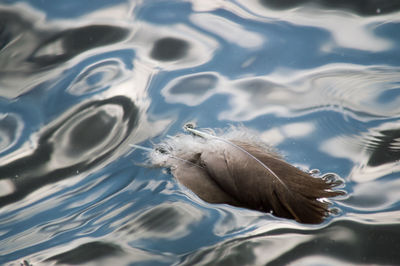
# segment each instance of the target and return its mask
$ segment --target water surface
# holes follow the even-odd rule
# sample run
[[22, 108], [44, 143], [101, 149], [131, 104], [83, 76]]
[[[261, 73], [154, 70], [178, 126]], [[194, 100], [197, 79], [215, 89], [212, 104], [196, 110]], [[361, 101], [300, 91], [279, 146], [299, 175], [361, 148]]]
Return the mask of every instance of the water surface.
[[[400, 264], [400, 252], [400, 5], [393, 1], [138, 1], [10, 1], [0, 1], [0, 264], [18, 265], [23, 262], [35, 265], [56, 263], [106, 265], [242, 265], [287, 264], [318, 265], [369, 264]], [[129, 144], [148, 146], [182, 131], [182, 126], [190, 120], [202, 127], [220, 128], [241, 124], [259, 132], [262, 139], [278, 148], [289, 162], [303, 169], [319, 169], [321, 174], [334, 173], [344, 180], [347, 195], [331, 202], [338, 212], [319, 225], [306, 225], [250, 210], [205, 203], [175, 181], [167, 170], [142, 168], [143, 154], [139, 151], [133, 151]]]

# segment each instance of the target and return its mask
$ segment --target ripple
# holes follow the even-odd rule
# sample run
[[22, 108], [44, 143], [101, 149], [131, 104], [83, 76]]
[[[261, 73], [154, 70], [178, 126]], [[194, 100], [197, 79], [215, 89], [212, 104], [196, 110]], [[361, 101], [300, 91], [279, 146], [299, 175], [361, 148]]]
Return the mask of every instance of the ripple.
[[[143, 265], [169, 265], [173, 264], [173, 256], [170, 254], [161, 254], [151, 253], [143, 249], [129, 248], [109, 241], [109, 239], [104, 240], [93, 241], [81, 244], [81, 242], [66, 245], [68, 250], [61, 253], [58, 248], [52, 252], [57, 254], [53, 256], [50, 252], [26, 261], [35, 265], [54, 263], [59, 264], [70, 264], [109, 265], [113, 264], [124, 265], [138, 264]], [[43, 260], [43, 257], [48, 257], [47, 259]], [[19, 265], [19, 261], [15, 263]]]
[[[219, 113], [219, 118], [234, 121], [248, 121], [263, 115], [272, 113], [286, 117], [324, 110], [333, 110], [346, 116], [350, 116], [360, 121], [369, 121], [381, 117], [393, 117], [400, 113], [400, 94], [399, 86], [400, 80], [398, 75], [399, 69], [388, 67], [369, 67], [357, 66], [351, 67], [340, 65], [329, 65], [309, 71], [291, 71], [287, 73], [283, 70], [267, 77], [256, 77], [227, 80], [216, 74], [212, 73], [218, 80], [218, 85], [211, 81], [208, 73], [191, 74], [177, 79], [169, 83], [162, 92], [168, 103], [179, 103], [189, 106], [199, 105], [207, 99], [219, 94], [229, 95], [231, 109]], [[386, 95], [388, 90], [391, 91], [389, 100]], [[200, 95], [196, 96], [197, 91]]]
[[388, 163], [396, 162], [400, 162], [400, 124], [397, 123], [393, 124], [391, 123], [392, 128], [387, 128], [389, 124], [385, 124], [386, 130], [385, 128], [371, 130], [368, 135], [370, 135], [364, 140], [368, 140], [366, 144], [367, 148], [370, 152], [370, 156], [366, 164], [373, 167]]
[[201, 103], [212, 95], [218, 85], [218, 76], [214, 73], [199, 73], [192, 75], [187, 75], [176, 79], [169, 83], [166, 87], [162, 89], [162, 95], [166, 98], [167, 102], [176, 103], [185, 103], [186, 105], [193, 106], [197, 105]]
[[128, 36], [129, 30], [120, 27], [108, 25], [90, 25], [73, 29], [69, 29], [62, 31], [39, 43], [28, 60], [35, 63], [40, 66], [47, 66], [64, 62], [71, 58], [88, 50], [98, 47], [113, 44], [123, 40]]
[[319, 8], [329, 10], [344, 10], [353, 12], [360, 15], [369, 16], [380, 15], [395, 12], [400, 10], [400, 4], [389, 0], [374, 1], [376, 0], [355, 1], [339, 0], [341, 1], [317, 0], [294, 0], [296, 1], [290, 0], [281, 1], [271, 0], [260, 0], [259, 2], [269, 8], [278, 9], [291, 9], [303, 6], [307, 4], [316, 4]]
[[107, 59], [109, 60], [99, 61], [94, 64], [87, 67], [83, 70], [79, 74], [74, 80], [71, 86], [66, 90], [70, 93], [74, 95], [83, 95], [88, 93], [97, 92], [102, 89], [106, 89], [114, 84], [120, 83], [126, 75], [124, 65], [120, 60], [114, 59]]
[[[276, 20], [283, 20], [294, 25], [323, 29], [325, 31], [329, 33], [332, 39], [325, 39], [325, 44], [318, 48], [326, 52], [345, 53], [347, 54], [345, 50], [339, 50], [343, 48], [374, 52], [381, 52], [392, 48], [396, 46], [396, 42], [389, 40], [392, 38], [386, 38], [377, 33], [376, 29], [387, 23], [396, 17], [396, 13], [390, 16], [389, 13], [394, 12], [398, 13], [400, 9], [400, 5], [396, 4], [393, 8], [389, 8], [383, 12], [383, 3], [377, 0], [375, 4], [381, 6], [376, 8], [371, 7], [369, 16], [361, 17], [353, 13], [354, 11], [341, 5], [329, 4], [328, 3], [336, 3], [336, 1], [318, 1], [318, 5], [315, 0], [304, 0], [299, 2], [283, 1], [282, 2], [276, 1], [275, 5], [283, 8], [264, 8], [267, 6], [261, 1], [254, 1], [250, 2], [241, 0], [239, 2], [254, 14], [254, 19], [265, 21]], [[350, 3], [357, 3], [355, 7], [364, 7], [364, 1], [353, 1]], [[268, 5], [274, 6], [273, 1], [267, 0]], [[387, 60], [381, 62], [384, 64]]]
[[354, 166], [349, 176], [350, 179], [357, 182], [365, 182], [374, 180], [400, 171], [400, 167], [399, 130], [400, 126], [398, 121], [392, 122], [386, 122], [386, 119], [383, 119], [378, 126], [369, 128], [360, 132], [354, 131], [350, 134], [338, 136], [325, 140], [321, 146], [321, 150], [340, 158], [345, 158], [354, 162]]
[[176, 202], [172, 203], [163, 203], [142, 213], [119, 230], [122, 231], [126, 231], [127, 234], [135, 236], [134, 241], [139, 241], [139, 239], [147, 239], [150, 241], [154, 241], [154, 239], [179, 239], [189, 234], [189, 227], [199, 222], [202, 218], [202, 213], [197, 209], [189, 204], [182, 202]]
[[365, 121], [362, 116], [378, 117], [392, 117], [400, 112], [398, 105], [400, 100], [400, 95], [393, 97], [390, 102], [381, 100], [383, 91], [391, 90], [398, 87], [397, 84], [400, 80], [397, 74], [398, 68], [374, 67], [373, 68], [340, 70], [321, 74], [310, 78], [310, 86], [322, 88], [318, 101], [321, 100], [324, 105], [336, 106], [341, 109], [350, 110], [356, 114], [357, 119]]
[[220, 116], [221, 119], [227, 119], [235, 121], [244, 121], [253, 119], [264, 114], [273, 112], [273, 113], [277, 112], [281, 114], [286, 112], [287, 105], [281, 103], [284, 101], [289, 101], [290, 95], [291, 94], [290, 90], [281, 84], [275, 83], [259, 77], [249, 78], [233, 81], [230, 86], [231, 101], [232, 109], [221, 113]]
[[10, 99], [15, 98], [31, 90], [44, 82], [54, 79], [60, 75], [67, 66], [62, 64], [67, 61], [87, 51], [95, 49], [100, 47], [112, 45], [126, 40], [130, 33], [130, 29], [116, 25], [85, 25], [77, 27], [66, 28], [66, 25], [59, 21], [47, 21], [43, 13], [24, 4], [12, 6], [0, 6], [0, 24], [4, 26], [0, 32], [1, 49], [0, 58], [0, 67], [2, 71], [0, 73], [0, 96], [5, 97]]
[[22, 121], [21, 120], [16, 114], [11, 113], [8, 113], [4, 114], [0, 114], [0, 154], [7, 152], [10, 148], [14, 146], [20, 137], [24, 126]]
[[258, 48], [265, 44], [265, 36], [259, 33], [254, 32], [249, 29], [243, 28], [243, 26], [238, 24], [231, 20], [229, 20], [220, 16], [204, 13], [199, 13], [193, 14], [190, 18], [193, 23], [217, 36], [226, 40], [232, 43], [248, 49], [253, 49]]
[[[90, 102], [80, 107], [65, 119], [61, 120], [54, 126], [48, 129], [44, 134], [47, 143], [52, 143], [54, 146], [52, 155], [55, 161], [55, 168], [68, 166], [74, 164], [86, 162], [85, 164], [95, 161], [100, 157], [119, 146], [133, 128], [137, 122], [137, 113], [138, 111], [134, 105], [129, 99], [122, 96], [118, 96], [106, 100]], [[79, 161], [76, 160], [79, 154]]]
[[370, 213], [374, 212], [377, 213], [382, 212], [391, 208], [391, 206], [395, 206], [399, 202], [399, 198], [398, 193], [400, 189], [400, 181], [397, 179], [389, 180], [378, 180], [360, 183], [353, 186], [353, 192], [347, 200], [343, 200], [343, 204], [351, 208], [356, 212], [363, 213]]
[[[0, 96], [12, 113], [0, 114], [0, 154], [4, 155], [0, 163], [0, 196], [1, 216], [0, 235], [5, 241], [1, 248], [0, 262], [41, 264], [46, 257], [53, 263], [130, 264], [236, 265], [293, 264], [394, 264], [398, 262], [399, 218], [400, 129], [398, 119], [400, 112], [400, 90], [398, 40], [399, 8], [386, 0], [360, 2], [302, 0], [298, 1], [206, 1], [134, 1], [130, 3], [103, 1], [96, 6], [69, 4], [64, 8], [56, 4], [20, 3], [0, 6], [0, 88]], [[221, 205], [210, 205], [183, 190], [158, 171], [148, 171], [130, 163], [143, 156], [139, 153], [125, 154], [131, 142], [147, 146], [152, 138], [176, 133], [183, 120], [192, 120], [204, 126], [219, 127], [226, 123], [243, 122], [263, 133], [261, 137], [289, 152], [296, 165], [312, 166], [346, 175], [347, 196], [334, 201], [333, 205], [344, 211], [318, 226], [305, 226], [257, 212]]]
[[245, 264], [260, 265], [277, 265], [300, 264], [305, 261], [313, 261], [317, 258], [325, 257], [334, 258], [334, 262], [340, 261], [339, 265], [348, 264], [396, 264], [398, 260], [397, 250], [392, 246], [397, 246], [400, 238], [399, 229], [399, 225], [386, 224], [385, 226], [365, 224], [348, 220], [338, 220], [322, 228], [295, 229], [283, 227], [256, 235], [231, 239], [210, 247], [193, 252], [184, 258], [182, 265], [204, 264], [223, 265], [241, 265]]
[[47, 259], [44, 261], [56, 261], [57, 264], [81, 264], [96, 260], [103, 259], [104, 257], [120, 255], [124, 253], [122, 248], [114, 244], [98, 241], [93, 242], [85, 243], [71, 250], [58, 254]]
[[129, 98], [122, 96], [116, 96], [105, 100], [93, 101], [82, 104], [68, 111], [50, 124], [43, 128], [39, 135], [37, 148], [28, 155], [1, 166], [0, 170], [3, 174], [3, 178], [18, 176], [15, 180], [16, 192], [1, 198], [0, 206], [17, 200], [46, 184], [55, 182], [74, 175], [80, 172], [84, 172], [112, 156], [114, 151], [125, 141], [136, 126], [138, 121], [138, 108]]
[[[249, 78], [236, 81], [230, 86], [234, 87], [230, 92], [234, 109], [221, 114], [221, 118], [239, 121], [253, 119], [261, 114], [274, 113], [285, 116], [324, 109], [340, 111], [349, 110], [345, 114], [362, 121], [368, 121], [377, 117], [392, 117], [400, 113], [400, 97], [392, 97], [390, 102], [380, 100], [383, 91], [398, 88], [399, 77], [397, 68], [383, 67], [367, 67], [357, 66], [350, 68], [339, 66], [325, 66], [308, 73], [283, 73], [270, 75], [269, 79], [263, 78]], [[287, 80], [289, 75], [291, 79]]]

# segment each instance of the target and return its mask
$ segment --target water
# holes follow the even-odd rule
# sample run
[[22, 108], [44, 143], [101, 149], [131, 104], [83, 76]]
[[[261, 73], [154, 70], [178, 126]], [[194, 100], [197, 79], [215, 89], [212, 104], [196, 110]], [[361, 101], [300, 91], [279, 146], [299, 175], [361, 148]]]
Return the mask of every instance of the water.
[[[18, 265], [22, 263], [38, 265], [55, 263], [121, 265], [242, 265], [287, 264], [319, 265], [368, 264], [400, 264], [400, 258], [400, 71], [400, 5], [394, 1], [202, 1], [3, 1], [0, 9], [0, 264]], [[160, 169], [147, 169], [137, 164], [143, 161], [143, 153], [132, 150], [129, 144], [147, 145], [182, 131], [182, 126], [190, 120], [202, 127], [223, 128], [233, 124], [241, 124], [258, 131], [264, 140], [276, 146], [292, 164], [305, 169], [319, 169], [322, 174], [335, 173], [345, 180], [348, 195], [334, 201], [333, 206], [341, 210], [319, 225], [306, 225], [249, 210], [222, 205], [207, 204], [176, 183], [169, 173]]]

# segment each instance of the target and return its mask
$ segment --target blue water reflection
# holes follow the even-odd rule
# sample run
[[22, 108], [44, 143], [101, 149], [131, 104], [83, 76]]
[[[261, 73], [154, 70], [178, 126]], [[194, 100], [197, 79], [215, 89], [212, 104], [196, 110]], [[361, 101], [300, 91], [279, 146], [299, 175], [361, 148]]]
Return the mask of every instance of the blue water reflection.
[[[307, 264], [341, 265], [346, 264], [399, 264], [400, 158], [400, 75], [400, 15], [400, 5], [392, 1], [236, 1], [77, 1], [0, 1], [0, 264], [41, 263], [147, 265], [202, 264], [222, 265]], [[240, 123], [259, 132], [262, 139], [280, 149], [288, 161], [303, 169], [319, 169], [321, 174], [334, 173], [344, 180], [348, 195], [332, 202], [338, 212], [319, 225], [305, 225], [266, 214], [225, 205], [209, 205], [175, 181], [167, 170], [142, 168], [143, 153], [131, 150], [130, 143], [147, 146], [179, 131], [189, 120], [202, 127], [221, 128]]]

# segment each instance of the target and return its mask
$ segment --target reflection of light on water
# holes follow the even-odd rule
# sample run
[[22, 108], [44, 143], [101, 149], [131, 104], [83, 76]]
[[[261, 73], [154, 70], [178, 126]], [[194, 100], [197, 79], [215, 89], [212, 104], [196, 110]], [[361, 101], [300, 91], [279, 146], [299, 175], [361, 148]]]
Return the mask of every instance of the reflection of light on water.
[[220, 86], [219, 78], [217, 73], [211, 73], [200, 73], [192, 75], [189, 75], [175, 79], [165, 87], [161, 91], [167, 102], [176, 103], [184, 103], [189, 106], [194, 106], [198, 105], [205, 100], [210, 97], [215, 93], [217, 87]]
[[[390, 143], [396, 143], [397, 139], [395, 137], [399, 128], [398, 122], [389, 122], [370, 129], [366, 132], [344, 136], [337, 136], [327, 140], [321, 145], [321, 150], [333, 156], [347, 159], [353, 162], [354, 164], [347, 179], [356, 182], [352, 187], [352, 191], [348, 198], [340, 203], [354, 210], [346, 215], [350, 217], [354, 217], [358, 220], [381, 223], [398, 221], [398, 219], [390, 216], [392, 212], [383, 212], [397, 204], [400, 199], [398, 191], [400, 190], [400, 181], [396, 176], [400, 171], [400, 162], [399, 164], [400, 152]], [[393, 135], [389, 134], [394, 131]]]
[[89, 10], [89, 12], [83, 16], [85, 17], [83, 18], [90, 20], [100, 20], [104, 22], [105, 21], [110, 22], [108, 21], [114, 22], [118, 20], [125, 23], [131, 19], [132, 17], [132, 13], [135, 8], [139, 4], [136, 2], [119, 2], [121, 3], [116, 3], [113, 5], [107, 5], [106, 8], [101, 8], [93, 10]]
[[[332, 50], [339, 48], [345, 48], [369, 51], [376, 52], [390, 50], [395, 44], [389, 40], [376, 35], [373, 31], [376, 25], [386, 20], [382, 17], [361, 19], [357, 16], [350, 14], [344, 16], [342, 12], [335, 14], [328, 14], [323, 12], [316, 18], [318, 21], [318, 26], [327, 30], [331, 33], [334, 40], [334, 43], [328, 43], [320, 49], [324, 52], [332, 52]], [[311, 26], [315, 26], [315, 18], [310, 20], [311, 15], [322, 12], [319, 12], [312, 11], [295, 18], [296, 24]]]
[[260, 137], [263, 140], [271, 145], [277, 145], [281, 143], [285, 140], [285, 137], [281, 130], [275, 127], [275, 128], [270, 129], [263, 132], [262, 133]]
[[[264, 85], [260, 85], [268, 95], [264, 97], [263, 106], [259, 106], [258, 110], [265, 109], [262, 113], [266, 114], [271, 106], [286, 106], [286, 112], [284, 108], [279, 114], [286, 115], [292, 111], [297, 113], [308, 110], [324, 109], [337, 109], [337, 111], [344, 112], [343, 110], [352, 110], [344, 114], [353, 116], [360, 120], [370, 119], [376, 116], [393, 116], [399, 112], [399, 99], [393, 99], [389, 102], [383, 102], [379, 101], [382, 92], [396, 87], [396, 83], [400, 80], [398, 75], [399, 69], [384, 66], [371, 68], [362, 66], [346, 66], [340, 65], [327, 65], [307, 71], [288, 70], [277, 71], [273, 73], [264, 81]], [[251, 107], [245, 102], [240, 102], [238, 97], [235, 101], [235, 107], [240, 108], [242, 112]], [[278, 84], [273, 87], [269, 84]]]
[[[253, 243], [257, 244], [254, 249], [254, 253], [256, 256], [256, 262], [252, 265], [261, 265], [268, 261], [272, 261], [293, 249], [295, 247], [306, 241], [310, 241], [313, 237], [312, 235], [306, 236], [305, 235], [301, 236], [294, 234], [285, 234], [280, 236], [274, 235], [276, 236], [268, 236], [261, 239], [255, 238]], [[268, 248], [268, 252], [264, 251]]]
[[0, 113], [0, 154], [4, 153], [15, 145], [21, 136], [24, 125], [22, 120], [17, 114], [11, 113]]
[[347, 217], [354, 220], [364, 222], [362, 223], [379, 224], [395, 224], [400, 223], [400, 211], [382, 211], [384, 212], [379, 212], [373, 213], [369, 212], [365, 213], [354, 213], [350, 212], [346, 214], [346, 218]]
[[126, 71], [125, 66], [121, 60], [115, 58], [101, 61], [97, 61], [93, 64], [85, 67], [75, 78], [68, 90], [71, 94], [76, 95], [82, 95], [86, 93], [90, 93], [105, 89], [115, 84], [122, 83], [121, 79], [125, 78], [127, 74]]
[[254, 19], [258, 20], [273, 19], [283, 19], [295, 25], [323, 28], [333, 36], [333, 43], [328, 43], [321, 49], [329, 51], [334, 48], [348, 48], [376, 52], [388, 50], [394, 46], [393, 42], [387, 39], [381, 37], [374, 33], [375, 27], [389, 21], [394, 22], [395, 15], [392, 14], [368, 17], [361, 17], [347, 11], [331, 10], [325, 10], [309, 6], [279, 11], [266, 8], [257, 1], [251, 2], [240, 0], [241, 5], [248, 7], [254, 15]]
[[206, 30], [211, 32], [223, 38], [228, 41], [243, 47], [244, 48], [256, 48], [262, 46], [265, 42], [265, 36], [255, 32], [251, 32], [249, 29], [245, 29], [240, 25], [234, 22], [218, 16], [210, 14], [202, 13], [197, 14], [193, 14], [190, 18], [192, 22]]
[[[380, 178], [391, 173], [393, 173], [400, 172], [400, 162], [398, 161], [377, 166], [373, 166], [373, 167], [366, 165], [361, 161], [361, 164], [357, 164], [353, 169], [349, 176], [350, 179], [355, 181], [358, 182], [366, 182]], [[368, 157], [363, 156], [365, 157], [361, 157], [361, 159], [368, 159]]]
[[[0, 196], [4, 197], [16, 195], [23, 198], [2, 208], [3, 213], [17, 211], [16, 215], [9, 217], [8, 224], [15, 224], [31, 220], [36, 216], [52, 211], [57, 218], [50, 219], [42, 226], [22, 227], [18, 233], [3, 239], [9, 253], [38, 245], [45, 245], [67, 231], [80, 230], [82, 234], [89, 234], [89, 230], [96, 230], [97, 226], [84, 228], [98, 216], [107, 211], [112, 212], [112, 208], [93, 209], [97, 203], [102, 202], [107, 193], [116, 193], [101, 182], [105, 179], [111, 179], [111, 176], [97, 177], [94, 183], [85, 188], [79, 187], [77, 191], [59, 195], [60, 191], [68, 189], [123, 155], [130, 149], [128, 143], [138, 143], [159, 134], [170, 121], [164, 120], [150, 121], [146, 110], [151, 102], [146, 93], [154, 70], [137, 60], [128, 64], [133, 64], [133, 68], [118, 58], [108, 58], [86, 67], [87, 72], [76, 78], [74, 82], [68, 83], [70, 87], [64, 88], [73, 97], [83, 97], [61, 110], [59, 114], [52, 114], [50, 121], [42, 126], [38, 132], [34, 132], [19, 148], [2, 158], [1, 167], [9, 172], [17, 171], [17, 178], [3, 180]], [[97, 73], [105, 73], [98, 76], [101, 80], [91, 84], [86, 80]], [[74, 199], [76, 197], [81, 199], [68, 206], [63, 203]], [[7, 166], [13, 164], [19, 164], [14, 170]], [[88, 63], [82, 54], [81, 62]], [[74, 209], [79, 209], [81, 214], [74, 213]], [[102, 86], [108, 86], [107, 90], [101, 90]], [[48, 256], [50, 250], [43, 252]], [[120, 180], [116, 184], [123, 185]], [[135, 119], [141, 123], [136, 124]], [[50, 149], [44, 150], [44, 146]], [[54, 98], [61, 101], [64, 99]], [[0, 202], [4, 203], [3, 197]]]
[[[193, 265], [195, 262], [202, 265], [211, 264], [216, 261], [231, 262], [235, 259], [243, 259], [247, 264], [256, 265], [263, 265], [276, 259], [295, 248], [302, 243], [314, 240], [313, 235], [291, 233], [279, 234], [269, 233], [283, 228], [289, 230], [299, 230], [304, 229], [302, 225], [284, 220], [265, 220], [259, 219], [256, 224], [252, 223], [252, 229], [247, 233], [243, 233], [239, 236], [221, 242], [217, 244], [195, 252], [187, 257], [182, 265]], [[242, 256], [236, 258], [236, 254], [247, 254], [244, 260]], [[239, 218], [234, 216], [234, 219]]]
[[190, 233], [189, 228], [199, 222], [204, 217], [201, 211], [193, 206], [183, 202], [167, 202], [142, 212], [139, 214], [135, 214], [134, 218], [131, 218], [126, 225], [119, 229], [119, 235], [123, 234], [126, 239], [133, 245], [136, 241], [143, 241], [143, 239], [147, 239], [150, 241], [154, 241], [160, 238], [171, 239], [178, 239]]
[[15, 187], [13, 182], [9, 179], [2, 179], [4, 180], [0, 180], [0, 197], [4, 196], [9, 195], [15, 192]]
[[311, 255], [307, 256], [304, 256], [299, 259], [292, 261], [292, 265], [323, 265], [336, 266], [334, 265], [340, 266], [348, 264], [349, 263], [345, 260], [341, 260], [340, 258], [336, 258], [332, 256], [328, 255]]
[[365, 132], [357, 132], [347, 135], [336, 136], [326, 140], [320, 145], [320, 150], [338, 158], [344, 158], [354, 162], [353, 168], [348, 178], [356, 182], [362, 183], [371, 181], [393, 173], [400, 172], [400, 151], [396, 146], [398, 142], [397, 138], [392, 139], [390, 136], [385, 139], [382, 132], [399, 132], [399, 124], [396, 122], [388, 122], [380, 125]]
[[295, 123], [291, 123], [284, 125], [280, 127], [275, 127], [266, 131], [261, 134], [261, 139], [268, 143], [272, 145], [277, 145], [279, 144], [288, 138], [306, 138], [315, 131], [315, 124], [308, 122], [297, 122]]
[[95, 54], [94, 50], [104, 50], [103, 46], [119, 44], [129, 37], [130, 31], [127, 24], [114, 19], [112, 24], [100, 24], [96, 25], [95, 21], [91, 20], [92, 24], [86, 25], [72, 23], [64, 21], [52, 20], [46, 20], [44, 14], [41, 13], [24, 4], [18, 4], [11, 7], [0, 6], [0, 15], [6, 18], [5, 23], [13, 26], [6, 27], [12, 41], [3, 47], [0, 56], [0, 64], [2, 71], [0, 74], [0, 96], [5, 97], [10, 99], [15, 98], [25, 93], [50, 81], [55, 82], [59, 80], [63, 73], [68, 71], [71, 64], [64, 64], [69, 60], [77, 62], [76, 56], [82, 58], [84, 53], [87, 52], [86, 56]]
[[396, 68], [382, 67], [345, 66], [340, 65], [328, 65], [308, 71], [284, 70], [273, 73], [267, 77], [257, 77], [229, 80], [221, 75], [213, 75], [218, 78], [217, 86], [211, 84], [207, 89], [203, 89], [200, 93], [196, 93], [196, 88], [188, 86], [184, 89], [181, 89], [179, 94], [173, 94], [171, 91], [176, 84], [190, 81], [194, 77], [207, 74], [207, 72], [182, 76], [171, 82], [162, 92], [167, 102], [184, 104], [189, 106], [200, 105], [209, 98], [218, 94], [229, 96], [231, 108], [219, 113], [219, 119], [224, 119], [232, 121], [248, 121], [263, 115], [273, 113], [283, 116], [290, 116], [294, 113], [311, 112], [319, 109], [334, 110], [363, 121], [372, 119], [376, 116], [392, 117], [400, 112], [399, 97], [383, 101], [384, 96], [382, 92], [396, 89], [400, 80], [398, 74], [400, 70]]
[[336, 136], [326, 140], [320, 145], [320, 150], [332, 156], [340, 158], [345, 158], [350, 160], [354, 162], [358, 162], [363, 156], [361, 152], [362, 149], [354, 137], [350, 136]]
[[358, 184], [353, 187], [353, 191], [349, 198], [342, 203], [358, 211], [377, 212], [388, 209], [395, 204], [400, 201], [400, 196], [398, 192], [400, 189], [400, 179], [396, 180], [391, 180], [385, 181], [381, 180], [375, 181], [371, 181], [363, 183]]
[[298, 122], [296, 123], [291, 123], [284, 126], [283, 127], [283, 132], [289, 137], [293, 138], [306, 137], [314, 131], [314, 127], [315, 127], [312, 123], [306, 122]]
[[[1, 170], [9, 175], [19, 174], [19, 178], [14, 180], [16, 187], [15, 193], [21, 197], [46, 184], [75, 176], [78, 172], [81, 177], [86, 176], [126, 153], [130, 148], [128, 144], [141, 142], [156, 135], [165, 128], [169, 121], [163, 120], [150, 122], [145, 111], [150, 103], [146, 91], [153, 72], [136, 61], [134, 71], [124, 78], [122, 82], [114, 85], [104, 92], [70, 107], [36, 133], [18, 149], [8, 154], [2, 158]], [[38, 194], [28, 196], [30, 202], [40, 199], [44, 195]], [[54, 190], [48, 190], [55, 192], [58, 188], [53, 186]], [[19, 191], [23, 191], [23, 194], [19, 195]]]

